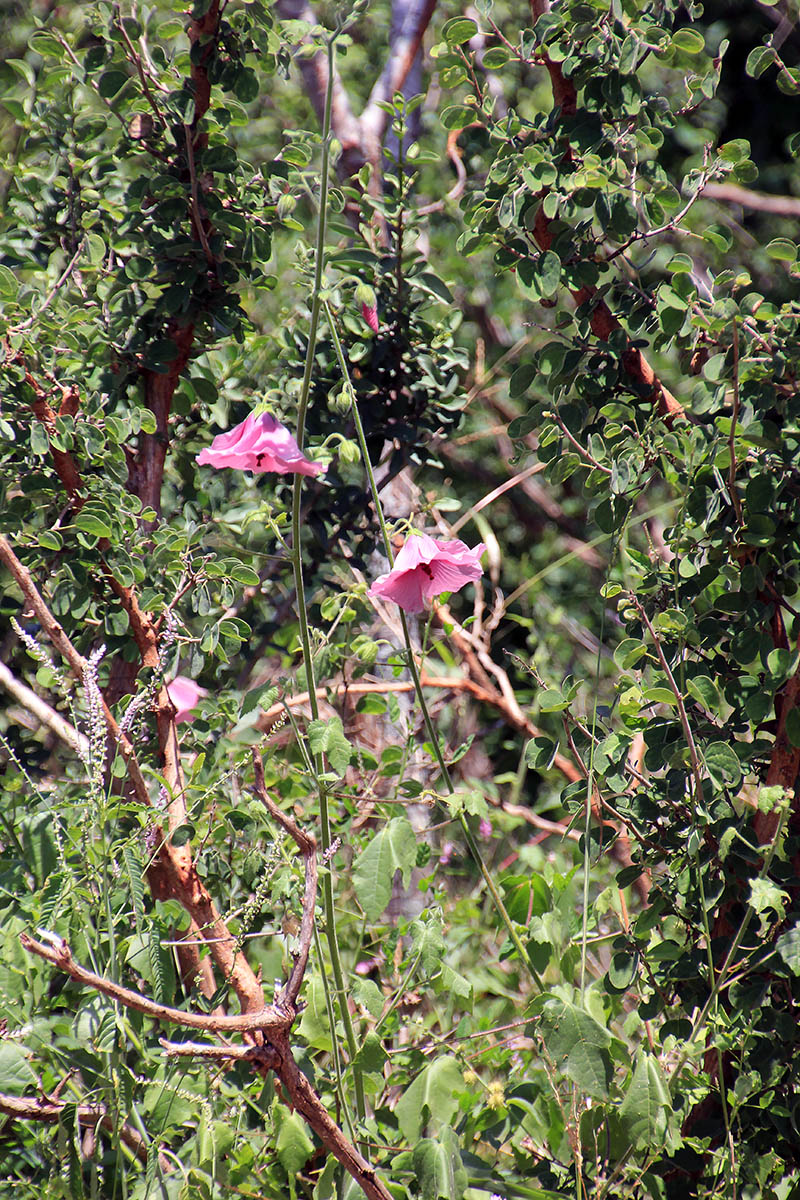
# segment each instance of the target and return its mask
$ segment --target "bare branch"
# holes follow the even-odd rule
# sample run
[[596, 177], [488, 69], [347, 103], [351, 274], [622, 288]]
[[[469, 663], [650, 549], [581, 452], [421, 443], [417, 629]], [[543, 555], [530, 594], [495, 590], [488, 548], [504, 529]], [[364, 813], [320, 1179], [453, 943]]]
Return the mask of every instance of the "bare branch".
[[143, 995], [85, 969], [73, 960], [68, 944], [62, 938], [52, 935], [52, 945], [48, 946], [24, 933], [19, 938], [24, 949], [45, 959], [75, 980], [130, 1008], [156, 1020], [209, 1032], [259, 1032], [282, 1031], [290, 1026], [295, 1014], [292, 1009], [274, 1006], [263, 1006], [259, 1011], [230, 1016], [205, 1015], [176, 1009], [153, 1002]]
[[307, 1078], [294, 1059], [286, 1034], [271, 1040], [275, 1053], [273, 1069], [282, 1081], [291, 1101], [323, 1143], [360, 1185], [369, 1200], [392, 1200], [392, 1195], [377, 1173], [375, 1169], [347, 1139], [332, 1119], [311, 1086]]
[[[27, 603], [31, 607], [50, 642], [69, 666], [78, 679], [83, 680], [88, 664], [75, 648], [41, 596], [29, 572], [19, 560], [5, 536], [0, 535], [0, 559], [9, 570], [20, 588]], [[109, 733], [119, 748], [127, 767], [137, 800], [144, 805], [150, 806], [150, 796], [131, 742], [122, 731], [106, 703], [102, 701], [103, 716]]]
[[733, 184], [710, 183], [705, 186], [705, 198], [719, 201], [723, 203], [735, 204], [752, 210], [795, 219], [800, 218], [800, 197], [766, 194]]
[[[102, 1104], [80, 1104], [73, 1108], [71, 1104], [46, 1098], [21, 1097], [0, 1093], [0, 1113], [14, 1120], [29, 1120], [52, 1125], [59, 1121], [64, 1110], [69, 1107], [72, 1112], [77, 1111], [77, 1118], [81, 1127], [90, 1129], [99, 1127], [113, 1134], [118, 1134], [120, 1140], [132, 1150], [141, 1162], [147, 1162], [148, 1144], [136, 1129], [125, 1123], [118, 1123]], [[160, 1169], [166, 1174], [174, 1169], [166, 1156], [159, 1155]]]
[[23, 682], [16, 678], [6, 665], [0, 662], [0, 684], [29, 712], [43, 725], [50, 729], [59, 739], [76, 751], [83, 760], [89, 757], [89, 740]]

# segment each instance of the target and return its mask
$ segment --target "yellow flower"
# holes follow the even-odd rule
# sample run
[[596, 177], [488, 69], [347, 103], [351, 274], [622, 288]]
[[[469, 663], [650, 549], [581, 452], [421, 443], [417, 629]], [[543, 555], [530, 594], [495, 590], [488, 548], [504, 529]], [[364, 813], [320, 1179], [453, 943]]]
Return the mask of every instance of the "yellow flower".
[[502, 1083], [496, 1081], [489, 1084], [487, 1091], [487, 1104], [490, 1109], [495, 1110], [503, 1109], [505, 1103], [504, 1090]]

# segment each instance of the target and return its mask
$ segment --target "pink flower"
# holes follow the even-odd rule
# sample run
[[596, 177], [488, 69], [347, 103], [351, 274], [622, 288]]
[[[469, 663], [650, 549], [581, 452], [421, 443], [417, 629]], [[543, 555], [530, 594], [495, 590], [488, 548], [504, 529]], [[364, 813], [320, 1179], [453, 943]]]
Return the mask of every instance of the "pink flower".
[[273, 417], [266, 413], [256, 414], [250, 413], [243, 422], [227, 432], [216, 436], [209, 447], [200, 452], [196, 460], [199, 465], [208, 464], [216, 468], [230, 467], [261, 473], [267, 472], [294, 473], [313, 476], [325, 471], [326, 467], [312, 462], [303, 455], [291, 433]]
[[452, 842], [446, 841], [442, 848], [442, 852], [439, 859], [439, 865], [444, 866], [449, 865], [455, 851], [455, 847]]
[[483, 817], [479, 824], [479, 834], [483, 840], [488, 840], [492, 835], [492, 823], [487, 817]]
[[425, 534], [409, 536], [397, 556], [393, 568], [376, 580], [367, 594], [392, 600], [410, 614], [423, 611], [425, 602], [446, 591], [452, 592], [460, 590], [467, 582], [478, 580], [484, 572], [479, 560], [486, 548], [482, 543], [470, 550], [461, 540], [438, 541]]
[[373, 332], [376, 333], [379, 331], [379, 321], [378, 317], [377, 306], [373, 305], [371, 306], [366, 303], [362, 303], [361, 310], [363, 318]]
[[176, 710], [175, 723], [186, 722], [191, 722], [194, 718], [192, 711], [201, 697], [207, 694], [207, 690], [199, 686], [192, 680], [179, 674], [172, 682], [167, 685], [167, 691], [169, 698]]

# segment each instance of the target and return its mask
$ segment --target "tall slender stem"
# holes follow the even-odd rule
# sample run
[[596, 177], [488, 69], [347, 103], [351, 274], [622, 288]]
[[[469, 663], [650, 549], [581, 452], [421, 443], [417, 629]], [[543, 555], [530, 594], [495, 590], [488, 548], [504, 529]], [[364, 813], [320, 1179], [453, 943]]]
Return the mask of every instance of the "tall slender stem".
[[[324, 264], [330, 160], [331, 116], [336, 32], [327, 41], [328, 76], [323, 123], [319, 208], [310, 321], [305, 363], [297, 416], [296, 439], [301, 451], [304, 444], [305, 427], [322, 302], [321, 293]], [[358, 1048], [346, 996], [336, 929], [332, 876], [328, 871], [321, 880], [325, 913], [325, 929], [335, 987], [353, 1071], [358, 1117], [363, 1121], [366, 1111], [362, 1072], [354, 1061]], [[312, 717], [319, 720], [319, 712], [304, 587], [301, 544], [302, 476], [297, 474], [294, 481], [292, 509], [292, 561], [303, 658]], [[313, 756], [320, 806], [321, 840], [323, 851], [327, 851], [332, 843], [327, 788], [321, 779], [324, 769], [322, 754]], [[336, 1038], [335, 1028], [331, 1028], [332, 1038]]]
[[[326, 300], [325, 307], [336, 354], [351, 403], [351, 409], [358, 441], [383, 539], [385, 551], [391, 568], [394, 564], [394, 554], [368, 450], [365, 433], [350, 379], [347, 364], [330, 307]], [[468, 848], [478, 866], [496, 909], [521, 960], [540, 990], [544, 987], [541, 977], [535, 968], [513, 924], [468, 824], [465, 814], [460, 812], [459, 819]], [[401, 610], [400, 615], [407, 655], [407, 662], [433, 753], [448, 793], [452, 795], [455, 791], [427, 705], [415, 657], [405, 613]]]

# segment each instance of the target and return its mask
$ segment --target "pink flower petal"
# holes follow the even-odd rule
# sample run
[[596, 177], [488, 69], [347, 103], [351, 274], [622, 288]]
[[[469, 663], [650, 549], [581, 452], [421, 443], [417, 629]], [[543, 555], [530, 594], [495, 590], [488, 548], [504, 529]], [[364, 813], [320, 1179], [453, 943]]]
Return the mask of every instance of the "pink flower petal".
[[175, 723], [190, 722], [194, 719], [193, 710], [201, 697], [207, 694], [207, 690], [199, 686], [191, 679], [178, 674], [172, 682], [167, 685], [167, 692], [171, 702], [176, 710]]
[[312, 462], [302, 454], [293, 436], [281, 423], [267, 413], [256, 414], [250, 413], [244, 421], [226, 433], [218, 435], [213, 439], [211, 446], [201, 451], [196, 460], [199, 465], [208, 464], [217, 469], [226, 467], [252, 471], [256, 473], [275, 472], [280, 474], [291, 473], [315, 476], [325, 470], [324, 466]]
[[378, 578], [368, 591], [368, 595], [380, 597], [391, 600], [406, 611], [412, 614], [424, 610], [423, 583], [423, 577], [416, 570], [402, 571], [398, 572], [394, 569], [388, 573]]
[[482, 543], [472, 550], [459, 540], [437, 541], [426, 534], [409, 536], [397, 556], [392, 570], [375, 581], [367, 594], [391, 599], [406, 611], [412, 613], [423, 611], [424, 602], [446, 591], [458, 591], [468, 582], [478, 580], [484, 572], [479, 560], [485, 549]]
[[437, 544], [433, 538], [426, 534], [409, 536], [396, 556], [393, 571], [403, 571], [413, 569], [422, 564], [428, 564], [437, 558], [439, 551]]

